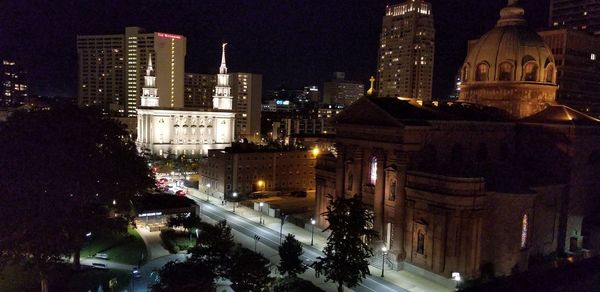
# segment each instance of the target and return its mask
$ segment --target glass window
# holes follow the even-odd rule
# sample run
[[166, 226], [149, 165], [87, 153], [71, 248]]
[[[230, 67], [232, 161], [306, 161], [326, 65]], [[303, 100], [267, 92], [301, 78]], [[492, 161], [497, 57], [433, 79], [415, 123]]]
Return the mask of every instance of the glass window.
[[371, 185], [376, 185], [377, 177], [377, 159], [374, 155], [371, 159], [370, 168], [370, 179], [369, 181]]
[[528, 218], [527, 214], [524, 214], [521, 221], [522, 226], [521, 231], [521, 248], [525, 248], [527, 246], [528, 234]]
[[501, 81], [511, 81], [513, 78], [513, 66], [511, 63], [507, 62], [504, 62], [500, 64], [499, 71], [499, 78], [497, 78]]
[[352, 190], [353, 182], [353, 177], [352, 173], [349, 173], [347, 183], [347, 190], [350, 191]]
[[488, 80], [489, 72], [489, 65], [486, 63], [482, 63], [477, 66], [476, 77], [475, 75], [476, 81], [486, 81]]
[[417, 253], [423, 255], [424, 255], [424, 242], [425, 238], [424, 235], [425, 235], [422, 230], [420, 230], [418, 231], [417, 244]]
[[553, 64], [549, 64], [546, 69], [546, 72], [545, 81], [549, 83], [553, 83], [554, 75], [554, 66]]
[[524, 78], [522, 78], [526, 81], [537, 81], [537, 76], [538, 68], [537, 64], [533, 63], [534, 62], [530, 62], [526, 64], [525, 65], [523, 70]]
[[390, 188], [389, 193], [388, 200], [393, 201], [395, 201], [396, 195], [396, 188], [397, 184], [395, 180], [394, 179], [390, 185]]

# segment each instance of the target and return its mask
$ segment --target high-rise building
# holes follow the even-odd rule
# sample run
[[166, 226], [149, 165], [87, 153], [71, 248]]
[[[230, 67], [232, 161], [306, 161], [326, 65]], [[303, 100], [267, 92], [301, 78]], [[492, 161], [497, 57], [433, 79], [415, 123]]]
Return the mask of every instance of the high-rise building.
[[79, 73], [78, 105], [83, 106], [99, 106], [104, 112], [132, 117], [136, 116], [136, 109], [140, 104], [139, 98], [142, 94], [142, 89], [144, 85], [144, 74], [148, 62], [147, 58], [151, 55], [155, 66], [156, 86], [160, 100], [160, 107], [184, 107], [184, 66], [186, 51], [186, 38], [182, 36], [160, 32], [146, 33], [139, 27], [126, 27], [125, 34], [103, 35], [81, 35], [77, 37]]
[[4, 107], [17, 105], [25, 103], [28, 96], [28, 92], [26, 80], [26, 72], [21, 66], [13, 61], [3, 60], [0, 64], [0, 86], [1, 90], [0, 95], [0, 107]]
[[216, 75], [211, 74], [186, 73], [184, 79], [184, 88], [185, 93], [184, 100], [184, 107], [189, 107], [208, 108], [212, 107], [212, 99], [215, 93], [215, 88], [217, 80]]
[[567, 28], [586, 31], [596, 35], [600, 35], [600, 2], [595, 0], [551, 0], [550, 3], [549, 25], [553, 28]]
[[236, 138], [246, 138], [252, 141], [256, 141], [260, 138], [261, 118], [262, 82], [262, 75], [250, 73], [230, 73], [232, 95], [234, 102], [233, 109], [236, 114], [235, 134]]
[[434, 48], [435, 34], [431, 4], [424, 0], [410, 0], [403, 3], [386, 7], [380, 38], [380, 43], [378, 65], [378, 95], [382, 96], [412, 98], [424, 100], [430, 100], [432, 96], [432, 84], [434, 60]]
[[557, 102], [564, 104], [595, 116], [600, 116], [600, 38], [581, 31], [577, 31], [569, 29], [558, 29], [538, 32], [554, 55], [557, 73], [557, 81], [559, 85], [557, 93]]
[[347, 106], [357, 100], [365, 94], [364, 84], [360, 82], [347, 80], [345, 78], [345, 74], [342, 72], [334, 72], [334, 79], [324, 82], [323, 93], [323, 103], [328, 104], [338, 104], [342, 105]]

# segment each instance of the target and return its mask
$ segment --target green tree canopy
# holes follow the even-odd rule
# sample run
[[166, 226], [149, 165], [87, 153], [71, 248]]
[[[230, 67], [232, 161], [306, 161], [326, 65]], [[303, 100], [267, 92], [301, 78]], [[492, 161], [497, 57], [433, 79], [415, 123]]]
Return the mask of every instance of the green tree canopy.
[[223, 277], [227, 277], [231, 268], [231, 251], [234, 246], [233, 237], [231, 233], [231, 228], [227, 225], [226, 221], [219, 221], [216, 225], [202, 224], [200, 236], [199, 236], [197, 245], [190, 250], [192, 255], [189, 261], [205, 265], [211, 269], [218, 276]]
[[5, 258], [21, 261], [25, 258], [33, 264], [39, 266], [42, 273], [44, 264], [60, 261], [65, 255], [75, 253], [77, 265], [79, 257], [78, 253], [85, 240], [85, 234], [108, 221], [108, 208], [125, 211], [129, 206], [129, 197], [153, 185], [153, 179], [144, 159], [138, 155], [133, 140], [122, 124], [116, 121], [89, 111], [68, 106], [30, 112], [17, 112], [4, 123], [0, 124], [0, 188], [4, 191], [0, 198], [0, 206], [9, 206], [0, 213], [0, 249]]
[[338, 291], [343, 291], [343, 285], [345, 284], [349, 287], [354, 287], [360, 283], [365, 276], [370, 275], [368, 258], [372, 256], [373, 252], [367, 242], [378, 236], [376, 232], [369, 227], [373, 220], [373, 215], [364, 207], [361, 196], [357, 195], [351, 198], [334, 198], [329, 195], [329, 203], [327, 210], [324, 214], [330, 226], [326, 229], [331, 231], [327, 244], [323, 251], [325, 257], [318, 257], [316, 262], [312, 263], [318, 278], [321, 274], [325, 276], [326, 281], [332, 281], [338, 284]]
[[164, 265], [159, 272], [160, 282], [153, 286], [153, 291], [180, 291], [185, 292], [208, 291], [213, 291], [215, 287], [214, 283], [217, 276], [211, 271], [211, 269], [203, 265], [188, 261], [180, 263], [171, 261]]
[[270, 263], [263, 255], [242, 247], [240, 247], [235, 250], [233, 257], [233, 261], [230, 273], [229, 278], [232, 283], [231, 287], [236, 291], [247, 291], [252, 292], [265, 291], [275, 278], [270, 277], [270, 271], [269, 267]]
[[283, 275], [287, 274], [287, 276], [296, 277], [297, 275], [305, 272], [307, 268], [304, 264], [301, 258], [303, 253], [302, 244], [297, 240], [293, 234], [288, 234], [279, 249], [280, 262], [277, 267], [280, 273]]

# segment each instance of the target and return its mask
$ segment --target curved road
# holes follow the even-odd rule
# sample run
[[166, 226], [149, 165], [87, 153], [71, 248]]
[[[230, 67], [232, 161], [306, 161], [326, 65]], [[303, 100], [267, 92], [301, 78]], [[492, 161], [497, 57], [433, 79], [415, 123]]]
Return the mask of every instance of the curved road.
[[[251, 238], [255, 235], [260, 236], [260, 243], [277, 250], [279, 246], [279, 233], [248, 219], [227, 211], [201, 200], [196, 197], [187, 195], [187, 197], [195, 201], [200, 206], [202, 215], [206, 216], [217, 221], [226, 220], [229, 226], [233, 229]], [[367, 276], [359, 286], [352, 288], [356, 291], [363, 292], [391, 292], [408, 291], [398, 286], [388, 282], [381, 278], [372, 276]], [[324, 256], [322, 252], [312, 247], [304, 245], [304, 259], [311, 262], [316, 261], [317, 256]]]

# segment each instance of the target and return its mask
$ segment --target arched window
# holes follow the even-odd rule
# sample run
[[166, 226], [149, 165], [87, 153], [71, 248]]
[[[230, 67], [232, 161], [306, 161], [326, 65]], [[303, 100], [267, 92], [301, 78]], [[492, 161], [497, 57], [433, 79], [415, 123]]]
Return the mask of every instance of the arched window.
[[489, 65], [486, 63], [480, 63], [477, 67], [475, 79], [477, 80], [475, 81], [486, 81], [488, 80], [489, 72]]
[[514, 71], [513, 66], [510, 62], [504, 62], [500, 64], [499, 69], [499, 75], [498, 80], [501, 81], [509, 81], [513, 80]]
[[372, 186], [376, 185], [377, 179], [377, 157], [375, 156], [374, 155], [371, 159], [370, 163], [369, 174], [369, 181]]
[[527, 246], [528, 236], [528, 218], [527, 214], [525, 214], [522, 216], [521, 225], [522, 223], [521, 230], [521, 248], [525, 248]]
[[524, 65], [523, 70], [523, 80], [526, 81], [537, 81], [538, 67], [538, 65], [534, 62], [529, 62]]
[[553, 83], [554, 81], [554, 75], [555, 69], [553, 64], [548, 64], [545, 71], [545, 81], [549, 83]]
[[421, 230], [418, 231], [417, 240], [417, 247], [416, 252], [419, 254], [424, 255], [425, 247], [424, 242], [425, 244], [425, 235], [423, 231]]
[[461, 80], [462, 82], [469, 81], [469, 74], [470, 66], [467, 64], [463, 67], [461, 76], [462, 80]]
[[352, 191], [353, 185], [353, 174], [351, 172], [348, 174], [347, 185], [347, 189], [348, 191]]

